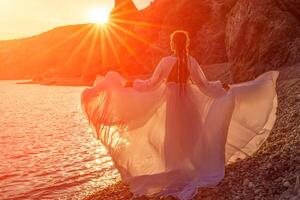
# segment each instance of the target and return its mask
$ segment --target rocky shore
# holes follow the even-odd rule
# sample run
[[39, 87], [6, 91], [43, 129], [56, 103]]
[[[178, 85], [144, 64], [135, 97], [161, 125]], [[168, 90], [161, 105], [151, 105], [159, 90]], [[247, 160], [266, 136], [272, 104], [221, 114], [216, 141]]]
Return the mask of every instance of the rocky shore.
[[[255, 200], [296, 200], [300, 199], [300, 116], [299, 112], [300, 108], [300, 64], [289, 67], [281, 68], [277, 87], [279, 104], [278, 109], [278, 117], [272, 132], [267, 140], [255, 154], [249, 157], [226, 166], [226, 174], [224, 179], [220, 184], [215, 187], [211, 188], [200, 189], [194, 199], [197, 200]], [[85, 198], [85, 200], [122, 200], [131, 199], [132, 195], [126, 185], [119, 182], [115, 184]], [[149, 198], [143, 197], [136, 200], [155, 200], [159, 198]], [[171, 196], [164, 199], [174, 199]]]

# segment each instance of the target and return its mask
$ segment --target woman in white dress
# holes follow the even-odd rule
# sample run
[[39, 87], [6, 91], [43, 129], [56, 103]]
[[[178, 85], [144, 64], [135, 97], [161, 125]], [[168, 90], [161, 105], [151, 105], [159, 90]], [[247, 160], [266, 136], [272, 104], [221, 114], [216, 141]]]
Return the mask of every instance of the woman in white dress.
[[131, 192], [136, 196], [173, 196], [183, 200], [191, 199], [196, 193], [198, 188], [216, 185], [223, 179], [224, 175], [225, 164], [234, 157], [242, 155], [250, 155], [256, 151], [269, 134], [275, 121], [277, 104], [276, 83], [278, 72], [272, 71], [263, 74], [253, 81], [229, 86], [218, 81], [212, 82], [207, 80], [201, 68], [195, 59], [188, 54], [189, 39], [187, 33], [183, 31], [176, 31], [171, 36], [171, 48], [175, 54], [163, 58], [159, 63], [150, 79], [142, 80], [128, 81], [116, 72], [110, 72], [104, 77], [98, 76], [94, 86], [85, 90], [82, 95], [82, 107], [96, 136], [106, 148], [121, 176], [123, 182], [129, 185]]

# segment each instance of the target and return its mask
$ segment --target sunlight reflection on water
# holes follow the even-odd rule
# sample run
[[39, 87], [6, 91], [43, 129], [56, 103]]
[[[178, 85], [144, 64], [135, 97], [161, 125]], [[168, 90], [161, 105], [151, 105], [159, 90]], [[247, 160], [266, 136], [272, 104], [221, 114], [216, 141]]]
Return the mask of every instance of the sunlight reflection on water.
[[0, 81], [0, 160], [0, 199], [79, 199], [119, 180], [118, 174], [113, 166], [112, 162], [105, 149], [99, 142], [94, 139], [87, 122], [81, 110], [80, 103], [80, 97], [83, 87], [58, 87], [34, 85], [18, 85], [11, 81]]

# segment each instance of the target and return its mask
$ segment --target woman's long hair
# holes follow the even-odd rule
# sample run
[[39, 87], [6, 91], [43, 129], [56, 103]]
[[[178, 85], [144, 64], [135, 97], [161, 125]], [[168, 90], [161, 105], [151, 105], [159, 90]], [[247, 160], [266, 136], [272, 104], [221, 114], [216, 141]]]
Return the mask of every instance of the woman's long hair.
[[177, 60], [173, 67], [168, 79], [170, 81], [176, 82], [176, 83], [180, 84], [180, 91], [184, 91], [186, 86], [187, 80], [188, 82], [189, 72], [188, 68], [189, 60], [188, 56], [189, 54], [189, 47], [190, 41], [188, 33], [185, 31], [176, 31], [171, 34], [171, 48], [177, 58]]

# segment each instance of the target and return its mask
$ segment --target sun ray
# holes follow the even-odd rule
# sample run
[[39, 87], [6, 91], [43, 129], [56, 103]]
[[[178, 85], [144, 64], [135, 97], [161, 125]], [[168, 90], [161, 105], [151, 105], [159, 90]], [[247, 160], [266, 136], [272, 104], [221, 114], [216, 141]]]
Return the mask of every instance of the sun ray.
[[136, 55], [136, 53], [134, 49], [127, 43], [126, 44], [126, 40], [125, 40], [121, 37], [112, 29], [109, 30], [113, 30], [112, 31], [115, 35], [116, 37], [117, 35], [118, 41], [122, 43], [122, 45], [124, 45], [129, 52], [130, 53], [133, 55]]
[[111, 17], [110, 22], [117, 24], [125, 24], [134, 25], [142, 27], [156, 28], [161, 29], [161, 28], [166, 29], [172, 30], [174, 28], [171, 26], [162, 25], [158, 23], [156, 23], [158, 24], [141, 21], [131, 20], [126, 20], [118, 18], [112, 18]]
[[87, 24], [89, 25], [85, 25], [82, 27], [77, 31], [72, 34], [64, 40], [63, 40], [59, 42], [53, 46], [48, 48], [42, 53], [41, 52], [41, 56], [44, 56], [51, 52], [53, 50], [59, 47], [64, 45], [65, 44], [69, 41], [80, 35], [82, 33], [88, 29], [91, 28], [92, 24]]
[[[143, 65], [143, 63], [140, 58], [136, 55], [136, 53], [122, 38], [116, 33], [114, 29], [111, 28], [110, 30], [111, 32], [118, 41], [119, 42], [123, 45], [126, 49], [136, 60], [139, 64]], [[122, 65], [121, 67], [123, 67]]]
[[107, 28], [104, 28], [104, 32], [110, 46], [113, 52], [114, 56], [116, 59], [118, 63], [118, 65], [121, 65], [121, 63], [119, 55], [114, 45], [110, 36], [110, 34], [108, 30], [109, 29], [109, 25]]
[[86, 42], [89, 38], [93, 32], [93, 26], [89, 31], [84, 37], [80, 43], [78, 45], [72, 52], [70, 56], [66, 62], [64, 63], [64, 67], [68, 67], [68, 65], [71, 61], [73, 59], [74, 55], [80, 51], [82, 47]]
[[109, 29], [114, 36], [115, 36], [118, 41], [119, 42], [127, 49], [129, 53], [134, 54], [135, 54], [134, 50], [120, 37], [118, 33], [116, 33], [116, 31], [112, 29]]
[[[125, 41], [120, 37], [119, 36], [115, 31], [114, 33], [114, 29], [113, 31], [110, 26], [107, 27], [109, 34], [110, 32], [110, 36], [109, 36], [111, 40], [111, 35], [113, 35], [117, 40], [117, 41], [121, 43], [121, 45], [125, 46], [126, 50], [132, 55], [132, 54], [136, 54], [135, 53], [130, 47], [126, 45]], [[122, 69], [119, 69], [123, 72], [124, 70], [125, 72], [124, 67], [122, 64], [123, 64], [120, 59], [119, 53], [120, 53], [120, 49], [119, 52], [118, 52], [114, 46], [114, 44], [112, 44], [114, 49], [116, 50], [116, 53], [119, 60], [119, 67]]]
[[104, 54], [106, 48], [106, 44], [105, 37], [104, 29], [100, 29], [101, 37], [100, 50], [101, 62], [100, 60], [102, 68], [104, 65], [105, 67], [106, 60], [106, 56]]
[[119, 30], [128, 35], [134, 39], [135, 39], [145, 44], [151, 48], [164, 52], [166, 51], [161, 48], [157, 46], [152, 44], [151, 42], [139, 37], [139, 36], [132, 32], [116, 24], [111, 22], [110, 25]]
[[83, 71], [84, 73], [82, 74], [86, 74], [86, 72], [91, 61], [93, 52], [94, 52], [96, 44], [97, 39], [99, 36], [99, 27], [97, 27], [99, 26], [95, 27], [95, 31], [93, 32], [93, 36], [91, 44], [89, 49], [87, 58], [84, 65]]

